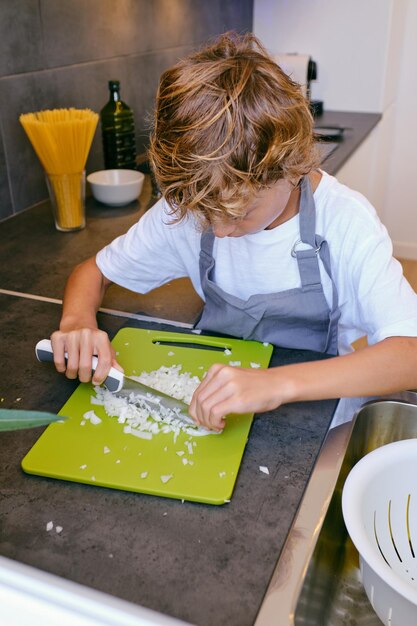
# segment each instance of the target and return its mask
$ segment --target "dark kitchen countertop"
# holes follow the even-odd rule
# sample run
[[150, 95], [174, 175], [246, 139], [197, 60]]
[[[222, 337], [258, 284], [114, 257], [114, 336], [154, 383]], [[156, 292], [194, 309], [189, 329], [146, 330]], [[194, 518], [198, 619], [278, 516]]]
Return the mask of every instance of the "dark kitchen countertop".
[[[27, 475], [20, 469], [20, 462], [41, 434], [44, 428], [0, 434], [0, 555], [10, 558], [200, 626], [249, 626], [253, 624], [335, 408], [335, 400], [288, 405], [255, 417], [230, 505], [214, 506], [185, 502]], [[0, 348], [2, 408], [23, 408], [58, 412], [78, 383], [64, 379], [49, 365], [37, 363], [34, 353], [36, 339], [46, 336], [59, 321], [59, 307], [54, 304], [0, 295], [0, 329], [2, 340]], [[275, 350], [272, 366], [324, 357], [314, 353], [295, 350]], [[100, 314], [100, 325], [112, 336], [123, 322], [120, 318]], [[51, 520], [64, 528], [60, 535], [46, 532], [46, 523]], [[156, 328], [155, 324], [130, 321], [129, 326]], [[270, 475], [260, 472], [259, 465], [268, 466]], [[159, 325], [159, 329], [172, 331], [174, 327]]]
[[[26, 475], [20, 468], [20, 462], [44, 429], [0, 434], [0, 554], [55, 574], [201, 626], [249, 626], [253, 624], [333, 414], [337, 401], [290, 404], [255, 418], [231, 503], [220, 507], [166, 499]], [[131, 226], [152, 203], [149, 178], [139, 201], [119, 210], [101, 206], [89, 197], [87, 203], [87, 228], [74, 234], [55, 231], [49, 202], [45, 202], [0, 223], [2, 245], [0, 251], [0, 406], [58, 411], [78, 384], [57, 374], [50, 366], [36, 363], [33, 347], [38, 339], [49, 336], [58, 326], [63, 285], [71, 269]], [[202, 303], [184, 278], [143, 297], [113, 286], [106, 295], [104, 306], [193, 324]], [[379, 114], [327, 114], [319, 123], [355, 126], [355, 131], [345, 131], [345, 138], [323, 167], [333, 174], [335, 165], [329, 162], [339, 153], [339, 166], [358, 146], [380, 118]], [[271, 365], [324, 358], [311, 352], [276, 349]], [[100, 326], [112, 336], [127, 320], [113, 315], [99, 314]], [[45, 532], [45, 525], [51, 520], [65, 528], [60, 535]], [[153, 322], [128, 320], [129, 326], [154, 327]], [[269, 477], [258, 470], [261, 464], [269, 467]], [[170, 326], [157, 328], [184, 331]]]
[[[345, 128], [342, 139], [337, 142], [337, 148], [324, 162], [322, 167], [330, 174], [337, 175], [338, 171], [378, 123], [383, 115], [375, 113], [348, 112], [336, 111], [324, 111], [323, 115], [315, 117], [315, 125], [323, 127], [338, 127]], [[327, 142], [323, 142], [325, 148]]]

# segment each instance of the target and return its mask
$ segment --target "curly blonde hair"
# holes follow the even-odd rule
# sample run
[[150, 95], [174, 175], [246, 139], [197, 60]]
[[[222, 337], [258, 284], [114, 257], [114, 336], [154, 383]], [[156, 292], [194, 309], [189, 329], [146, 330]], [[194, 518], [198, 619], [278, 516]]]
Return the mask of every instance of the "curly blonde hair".
[[287, 76], [267, 53], [255, 36], [226, 33], [211, 45], [189, 56], [162, 74], [158, 91], [149, 151], [150, 162], [157, 182], [177, 221], [181, 220], [188, 212], [193, 212], [204, 222], [241, 218], [245, 211], [245, 207], [257, 191], [270, 186], [280, 179], [296, 182], [319, 164], [313, 140], [313, 122], [309, 107], [300, 87]]

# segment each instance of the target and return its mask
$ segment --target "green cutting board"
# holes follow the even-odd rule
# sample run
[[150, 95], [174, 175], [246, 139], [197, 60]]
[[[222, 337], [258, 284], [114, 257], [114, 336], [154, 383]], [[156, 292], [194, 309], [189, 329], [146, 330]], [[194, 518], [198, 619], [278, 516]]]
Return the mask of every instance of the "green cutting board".
[[[230, 501], [254, 414], [231, 415], [222, 434], [194, 438], [181, 432], [175, 443], [173, 433], [153, 435], [152, 440], [145, 440], [123, 432], [123, 424], [118, 423], [117, 418], [107, 416], [102, 406], [91, 404], [90, 398], [95, 394], [92, 384], [81, 383], [58, 413], [69, 418], [65, 422], [50, 424], [22, 461], [22, 468], [27, 473], [106, 487], [213, 504], [221, 504]], [[143, 371], [151, 372], [163, 365], [168, 366], [182, 364], [182, 372], [188, 372], [201, 378], [212, 364], [241, 361], [241, 367], [251, 367], [251, 363], [267, 368], [272, 352], [272, 345], [255, 342], [140, 329], [124, 328], [118, 332], [112, 343], [116, 351], [118, 360], [125, 370], [126, 375], [138, 375]], [[102, 422], [94, 426], [82, 416], [91, 409], [101, 418]], [[192, 455], [188, 442], [194, 442]], [[161, 479], [167, 476], [172, 476], [166, 483]]]

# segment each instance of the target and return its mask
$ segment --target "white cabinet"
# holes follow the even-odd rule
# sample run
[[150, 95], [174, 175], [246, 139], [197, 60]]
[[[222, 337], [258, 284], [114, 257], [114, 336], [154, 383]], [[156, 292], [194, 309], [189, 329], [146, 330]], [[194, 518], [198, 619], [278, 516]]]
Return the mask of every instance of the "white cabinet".
[[399, 256], [417, 259], [417, 202], [413, 184], [417, 177], [417, 73], [416, 69], [417, 49], [417, 2], [405, 0], [304, 0], [254, 0], [254, 31], [270, 52], [290, 52], [309, 53], [318, 65], [318, 81], [312, 84], [312, 98], [323, 100], [325, 109], [343, 111], [382, 112], [382, 120], [360, 147], [337, 173], [340, 180], [365, 194], [375, 206], [382, 220], [386, 224], [394, 243], [394, 251]]

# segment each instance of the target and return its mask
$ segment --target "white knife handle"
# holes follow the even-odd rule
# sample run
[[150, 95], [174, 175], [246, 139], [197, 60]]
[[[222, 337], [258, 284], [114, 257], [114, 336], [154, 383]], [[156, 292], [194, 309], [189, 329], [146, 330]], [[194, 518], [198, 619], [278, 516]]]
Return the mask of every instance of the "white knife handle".
[[[122, 389], [124, 381], [124, 373], [112, 367], [109, 372], [107, 377], [103, 383], [110, 392], [117, 392]], [[47, 339], [43, 339], [36, 344], [35, 351], [37, 359], [42, 362], [52, 362], [54, 361], [51, 341]], [[98, 360], [96, 356], [92, 356], [92, 371], [94, 372], [97, 366]], [[67, 355], [65, 352], [65, 358], [67, 361]]]

